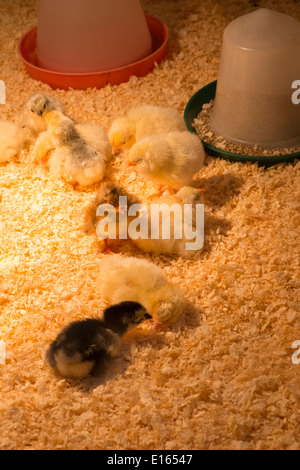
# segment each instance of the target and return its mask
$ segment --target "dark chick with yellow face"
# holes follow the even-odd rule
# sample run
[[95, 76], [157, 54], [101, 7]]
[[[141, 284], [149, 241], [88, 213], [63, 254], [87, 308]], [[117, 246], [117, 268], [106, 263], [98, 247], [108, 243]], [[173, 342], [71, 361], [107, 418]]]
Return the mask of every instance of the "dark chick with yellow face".
[[46, 359], [49, 365], [57, 372], [65, 377], [82, 378], [90, 375], [98, 375], [104, 372], [108, 366], [112, 358], [118, 353], [122, 337], [129, 331], [151, 317], [140, 303], [127, 301], [108, 307], [103, 313], [103, 318], [88, 318], [84, 320], [72, 322], [62, 329], [56, 338], [51, 344], [46, 354]]
[[47, 95], [42, 93], [35, 93], [28, 99], [24, 106], [25, 119], [27, 125], [34, 133], [39, 134], [47, 129], [47, 125], [44, 119], [44, 115], [50, 111], [57, 110], [64, 113], [65, 112], [65, 108], [64, 104], [57, 99], [52, 96]]

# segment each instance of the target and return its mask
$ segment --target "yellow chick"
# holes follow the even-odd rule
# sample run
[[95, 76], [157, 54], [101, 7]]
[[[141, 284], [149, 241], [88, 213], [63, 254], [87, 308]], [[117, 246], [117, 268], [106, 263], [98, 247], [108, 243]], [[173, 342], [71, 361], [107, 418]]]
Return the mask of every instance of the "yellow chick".
[[[111, 146], [109, 142], [108, 137], [107, 131], [100, 126], [84, 123], [74, 123], [75, 128], [79, 135], [83, 138], [87, 145], [95, 150], [100, 153], [107, 153], [109, 159], [111, 158], [112, 154]], [[33, 149], [33, 158], [36, 163], [40, 163], [42, 164], [46, 163], [55, 148], [52, 132], [47, 130], [40, 133], [37, 139]]]
[[57, 99], [52, 96], [47, 95], [42, 93], [35, 93], [28, 99], [24, 106], [24, 112], [25, 122], [26, 126], [30, 128], [35, 134], [39, 134], [47, 129], [47, 125], [45, 121], [43, 116], [48, 112], [55, 110], [57, 110], [63, 113], [65, 112], [65, 108], [64, 104]]
[[[110, 252], [108, 253], [118, 252], [118, 248], [124, 240], [120, 240], [120, 234], [124, 229], [127, 235], [128, 222], [129, 224], [132, 219], [127, 213], [127, 223], [125, 228], [120, 228], [119, 221], [119, 216], [123, 211], [127, 212], [131, 205], [139, 203], [138, 199], [130, 194], [122, 187], [112, 183], [103, 182], [95, 197], [85, 210], [84, 219], [84, 224], [82, 228], [84, 233], [89, 235], [94, 234], [98, 239], [96, 231], [100, 216], [97, 216], [96, 212], [98, 207], [103, 204], [110, 204], [116, 209], [116, 239], [109, 239], [109, 233], [106, 239], [97, 241], [100, 252]], [[120, 209], [120, 196], [127, 196], [127, 209]]]
[[168, 325], [175, 323], [184, 310], [186, 306], [183, 293], [178, 285], [172, 284], [165, 275], [162, 269], [150, 261], [133, 257], [122, 257], [118, 255], [104, 257], [100, 263], [100, 271], [96, 283], [97, 288], [102, 298], [110, 305], [124, 301], [133, 301], [141, 303], [152, 317], [154, 321], [154, 328], [157, 329], [163, 324]]
[[98, 151], [87, 144], [85, 140], [79, 133], [74, 122], [59, 111], [52, 111], [44, 115], [47, 124], [49, 133], [51, 134], [55, 149], [52, 153], [48, 161], [48, 166], [51, 173], [59, 175], [67, 182], [74, 186], [88, 186], [96, 183], [102, 180], [105, 174], [106, 164], [111, 155], [111, 146], [103, 129], [103, 140], [100, 152], [100, 142], [98, 142]]
[[50, 131], [46, 130], [47, 131], [42, 131], [38, 136], [32, 151], [33, 159], [34, 162], [38, 164], [45, 164], [48, 160], [51, 154], [55, 149], [55, 147], [53, 139], [52, 134]]
[[158, 106], [145, 105], [138, 107], [132, 108], [123, 116], [116, 118], [112, 124], [109, 133], [109, 138], [114, 152], [121, 148], [129, 148], [137, 142], [145, 137], [155, 134], [162, 133], [166, 133], [174, 131], [182, 131], [186, 130], [184, 119], [178, 113], [178, 112], [170, 108]]
[[161, 186], [165, 185], [172, 189], [179, 189], [184, 186], [190, 185], [195, 174], [203, 167], [205, 156], [204, 148], [198, 136], [187, 132], [174, 132], [147, 137], [136, 143], [130, 150], [128, 156], [128, 165], [134, 165], [137, 173], [146, 180], [148, 180]]
[[[204, 204], [204, 196], [205, 190], [201, 188], [197, 188], [189, 186], [184, 186], [174, 195], [167, 196], [163, 198], [164, 202], [170, 205], [174, 203], [183, 204], [192, 204], [194, 208], [198, 204]], [[157, 202], [161, 201], [161, 198]]]
[[11, 161], [18, 157], [19, 153], [25, 146], [27, 140], [25, 130], [16, 124], [12, 122], [8, 121], [0, 121], [0, 163], [6, 163]]
[[103, 153], [107, 154], [107, 158], [111, 159], [112, 153], [112, 148], [109, 140], [107, 131], [99, 125], [90, 124], [86, 123], [75, 123], [75, 129], [85, 141], [87, 145], [91, 147], [101, 154]]
[[[143, 251], [154, 254], [175, 255], [185, 258], [191, 258], [202, 249], [204, 242], [204, 212], [203, 207], [195, 208], [199, 204], [203, 204], [203, 194], [204, 190], [191, 187], [183, 187], [174, 195], [167, 196], [153, 201], [147, 207], [145, 214], [145, 223], [140, 223], [140, 238], [132, 238], [132, 242]], [[187, 204], [191, 204], [191, 209], [190, 214], [185, 206]], [[158, 211], [157, 206], [160, 206]], [[156, 235], [153, 231], [156, 230]]]

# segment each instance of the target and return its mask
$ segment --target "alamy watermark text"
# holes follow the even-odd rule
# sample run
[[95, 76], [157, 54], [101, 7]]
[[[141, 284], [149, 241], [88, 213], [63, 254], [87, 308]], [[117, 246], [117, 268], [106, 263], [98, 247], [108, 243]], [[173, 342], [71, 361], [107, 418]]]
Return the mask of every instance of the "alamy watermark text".
[[204, 204], [185, 204], [183, 205], [175, 203], [170, 206], [167, 204], [152, 204], [148, 207], [141, 204], [134, 204], [127, 208], [127, 196], [119, 196], [119, 207], [118, 212], [112, 204], [102, 204], [98, 206], [96, 213], [97, 216], [103, 217], [97, 225], [96, 231], [99, 241], [107, 238], [114, 239], [127, 239], [128, 237], [134, 240], [139, 239], [162, 239], [167, 240], [174, 239], [183, 240], [188, 240], [185, 246], [186, 250], [198, 250], [202, 248], [204, 243]]

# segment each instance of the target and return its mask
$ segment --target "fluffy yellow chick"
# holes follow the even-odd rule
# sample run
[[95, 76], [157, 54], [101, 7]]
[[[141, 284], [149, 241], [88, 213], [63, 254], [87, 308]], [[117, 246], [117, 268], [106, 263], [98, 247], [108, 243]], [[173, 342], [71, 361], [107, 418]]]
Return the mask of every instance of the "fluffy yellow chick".
[[33, 154], [33, 159], [35, 163], [44, 164], [47, 162], [51, 154], [55, 149], [55, 147], [53, 139], [52, 134], [50, 131], [46, 130], [47, 131], [42, 131], [38, 136], [34, 146], [32, 154]]
[[171, 283], [160, 268], [150, 261], [133, 257], [128, 257], [124, 258], [119, 255], [105, 256], [100, 263], [100, 271], [96, 283], [97, 287], [102, 298], [110, 305], [124, 301], [133, 301], [141, 303], [154, 320], [154, 327], [157, 328], [164, 324], [169, 325], [175, 323], [184, 310], [185, 304], [184, 296], [179, 286]]
[[25, 147], [26, 143], [26, 135], [25, 130], [16, 124], [12, 122], [8, 121], [0, 121], [0, 163], [4, 163], [9, 162], [13, 160], [18, 156], [20, 151]]
[[166, 133], [174, 131], [182, 131], [186, 130], [184, 119], [173, 109], [159, 106], [145, 105], [138, 107], [132, 108], [123, 116], [116, 118], [112, 124], [109, 133], [109, 138], [113, 148], [113, 152], [121, 148], [129, 148], [137, 142], [147, 136], [160, 133]]
[[64, 104], [57, 99], [52, 96], [47, 95], [42, 93], [35, 93], [28, 99], [24, 106], [24, 111], [25, 123], [35, 134], [39, 134], [47, 129], [47, 125], [45, 121], [43, 116], [50, 111], [57, 110], [63, 113], [65, 112], [65, 108]]
[[[86, 123], [74, 123], [75, 128], [78, 133], [84, 140], [86, 144], [101, 154], [106, 153], [108, 159], [111, 159], [112, 151], [109, 141], [107, 131], [100, 126]], [[52, 131], [47, 130], [40, 133], [33, 148], [33, 157], [35, 162], [43, 164], [46, 163], [55, 148]], [[46, 122], [45, 117], [47, 113], [45, 113], [43, 118]]]
[[75, 123], [75, 129], [85, 141], [87, 145], [91, 147], [101, 154], [105, 153], [108, 159], [110, 159], [112, 155], [112, 148], [109, 140], [107, 131], [99, 125], [90, 124], [86, 123]]
[[[84, 219], [83, 232], [89, 235], [94, 234], [97, 238], [96, 230], [100, 217], [96, 213], [99, 206], [103, 204], [110, 204], [116, 209], [116, 239], [110, 239], [108, 235], [106, 239], [98, 241], [98, 246], [100, 251], [103, 252], [107, 251], [108, 253], [118, 252], [118, 248], [124, 240], [119, 239], [122, 228], [120, 231], [119, 220], [120, 204], [119, 196], [127, 196], [127, 206], [126, 213], [131, 205], [139, 203], [138, 199], [129, 194], [124, 188], [114, 183], [103, 182], [95, 197], [85, 210]], [[127, 216], [127, 224], [132, 220], [132, 217]], [[127, 232], [128, 224], [125, 228], [126, 234]]]
[[[183, 187], [175, 194], [152, 201], [147, 207], [147, 211], [145, 212], [146, 224], [141, 222], [140, 227], [140, 238], [132, 238], [132, 242], [143, 251], [154, 254], [175, 255], [185, 258], [193, 257], [203, 247], [204, 239], [204, 217], [204, 210], [196, 210], [196, 205], [203, 204], [203, 194], [204, 190], [191, 187]], [[186, 213], [185, 204], [191, 204], [191, 214]], [[157, 216], [151, 211], [160, 205], [160, 212]], [[153, 229], [157, 229], [157, 237], [154, 236]], [[165, 236], [166, 227], [170, 232]], [[170, 209], [176, 204], [174, 211]]]
[[58, 175], [66, 181], [74, 186], [89, 186], [102, 180], [104, 176], [106, 168], [106, 164], [111, 155], [111, 147], [109, 142], [106, 138], [105, 132], [103, 129], [103, 136], [102, 147], [100, 152], [100, 142], [98, 142], [98, 151], [87, 144], [85, 140], [79, 133], [74, 122], [59, 111], [51, 111], [45, 115], [45, 120], [52, 138], [55, 149], [52, 153], [48, 161], [48, 165], [50, 172]]
[[146, 180], [148, 180], [161, 186], [165, 185], [172, 189], [179, 189], [184, 186], [191, 184], [194, 175], [203, 167], [205, 156], [204, 148], [198, 136], [187, 132], [174, 132], [147, 137], [136, 143], [130, 150], [128, 156], [128, 161], [129, 165], [134, 165], [137, 173]]

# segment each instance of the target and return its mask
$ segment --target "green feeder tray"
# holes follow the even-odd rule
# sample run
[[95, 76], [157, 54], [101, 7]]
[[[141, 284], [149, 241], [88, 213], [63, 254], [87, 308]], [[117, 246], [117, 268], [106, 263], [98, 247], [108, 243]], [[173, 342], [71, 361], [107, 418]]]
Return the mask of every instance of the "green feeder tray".
[[[295, 159], [300, 157], [300, 152], [296, 152], [292, 154], [269, 156], [253, 156], [241, 154], [238, 154], [222, 150], [207, 143], [201, 139], [205, 149], [208, 154], [233, 162], [250, 162], [254, 163], [256, 162], [261, 166], [271, 166], [278, 163], [291, 162]], [[217, 83], [217, 81], [214, 81], [197, 91], [188, 102], [184, 112], [185, 125], [190, 133], [197, 133], [192, 125], [193, 121], [201, 111], [204, 104], [208, 103], [215, 98]]]

